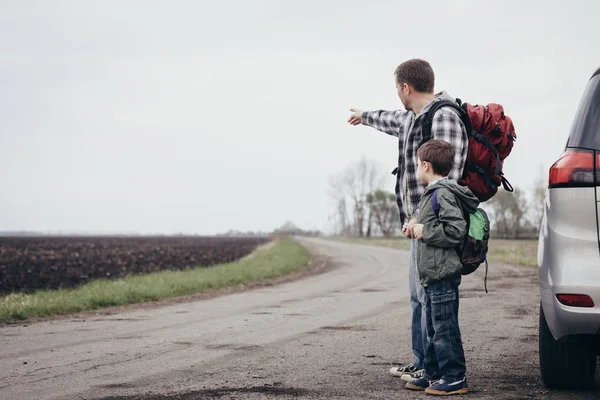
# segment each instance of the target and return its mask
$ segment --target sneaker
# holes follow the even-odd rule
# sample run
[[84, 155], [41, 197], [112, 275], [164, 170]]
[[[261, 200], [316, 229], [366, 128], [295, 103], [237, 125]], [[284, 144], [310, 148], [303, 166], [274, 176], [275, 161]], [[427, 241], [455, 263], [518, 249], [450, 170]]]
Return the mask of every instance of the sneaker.
[[413, 361], [413, 363], [407, 365], [403, 367], [394, 367], [389, 370], [390, 374], [394, 376], [400, 377], [404, 374], [416, 372], [417, 370]]
[[406, 383], [405, 388], [407, 389], [421, 391], [428, 389], [433, 381], [424, 376], [420, 378]]
[[444, 395], [465, 394], [469, 392], [467, 381], [465, 377], [460, 380], [449, 382], [443, 379], [438, 380], [431, 383], [429, 387], [425, 389], [425, 394], [436, 395]]
[[424, 377], [425, 370], [423, 369], [419, 370], [412, 373], [405, 373], [400, 377], [401, 379], [402, 380], [406, 382], [410, 382], [421, 378]]

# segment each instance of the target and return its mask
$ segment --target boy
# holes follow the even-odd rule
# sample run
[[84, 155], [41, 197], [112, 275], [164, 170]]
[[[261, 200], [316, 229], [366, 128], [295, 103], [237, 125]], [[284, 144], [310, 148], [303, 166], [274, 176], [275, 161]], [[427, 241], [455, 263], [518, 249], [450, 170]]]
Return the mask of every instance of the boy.
[[[417, 178], [427, 187], [419, 205], [420, 212], [417, 224], [408, 232], [410, 226], [406, 225], [402, 228], [405, 234], [410, 233], [417, 239], [417, 266], [421, 283], [425, 291], [425, 307], [427, 338], [424, 365], [424, 373], [416, 373], [413, 380], [406, 384], [406, 389], [417, 390], [425, 390], [426, 394], [438, 395], [461, 394], [468, 393], [465, 359], [458, 320], [459, 296], [458, 287], [461, 281], [461, 271], [462, 265], [456, 248], [462, 244], [467, 232], [467, 223], [464, 216], [464, 211], [469, 212], [475, 211], [480, 203], [467, 187], [460, 186], [453, 180], [446, 178], [454, 162], [454, 149], [449, 143], [438, 140], [430, 140], [418, 149], [418, 159]], [[435, 191], [440, 212], [435, 212], [433, 206], [433, 195]]]

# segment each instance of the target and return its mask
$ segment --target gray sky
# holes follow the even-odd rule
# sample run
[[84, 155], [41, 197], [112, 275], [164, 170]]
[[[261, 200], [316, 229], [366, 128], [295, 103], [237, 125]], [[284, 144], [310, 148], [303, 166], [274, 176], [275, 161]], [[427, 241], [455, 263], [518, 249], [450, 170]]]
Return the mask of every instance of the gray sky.
[[[519, 141], [505, 164], [505, 174], [514, 186], [528, 191], [539, 175], [539, 165], [547, 170], [564, 147], [575, 110], [589, 77], [600, 64], [597, 51], [600, 3], [588, 1], [507, 1], [485, 4], [480, 1], [278, 1], [274, 0], [170, 1], [0, 1], [0, 230], [91, 232], [190, 233], [211, 234], [229, 230], [272, 230], [288, 219], [305, 229], [325, 229], [333, 206], [326, 196], [327, 178], [363, 156], [379, 162], [386, 175], [396, 164], [397, 146], [395, 139], [372, 129], [347, 125], [348, 108], [393, 109], [401, 106], [395, 92], [393, 71], [400, 62], [415, 57], [428, 59], [436, 72], [436, 88], [472, 103], [500, 102], [514, 121]], [[393, 177], [387, 174], [386, 189], [393, 191]]]

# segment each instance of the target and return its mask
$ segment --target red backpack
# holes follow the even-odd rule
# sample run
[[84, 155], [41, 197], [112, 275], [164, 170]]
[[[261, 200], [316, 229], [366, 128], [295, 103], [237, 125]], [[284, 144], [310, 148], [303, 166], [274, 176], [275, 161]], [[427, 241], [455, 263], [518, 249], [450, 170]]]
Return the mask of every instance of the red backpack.
[[467, 131], [469, 146], [463, 174], [458, 183], [468, 187], [481, 202], [489, 200], [497, 193], [498, 187], [502, 184], [505, 190], [512, 192], [513, 188], [503, 175], [502, 169], [504, 160], [510, 153], [516, 140], [516, 136], [513, 123], [510, 117], [506, 116], [501, 105], [492, 103], [485, 106], [462, 103], [459, 98], [456, 103], [446, 100], [436, 101], [427, 112], [422, 127], [422, 144], [431, 139], [431, 126], [435, 112], [442, 107], [451, 107], [458, 113]]

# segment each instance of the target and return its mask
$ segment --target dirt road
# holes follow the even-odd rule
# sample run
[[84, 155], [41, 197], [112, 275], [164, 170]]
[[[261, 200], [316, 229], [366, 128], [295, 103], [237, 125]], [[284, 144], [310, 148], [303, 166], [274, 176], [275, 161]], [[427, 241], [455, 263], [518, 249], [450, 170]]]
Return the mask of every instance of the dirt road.
[[[405, 390], [401, 381], [388, 375], [390, 366], [410, 362], [410, 308], [408, 302], [408, 254], [404, 251], [303, 238], [302, 242], [314, 253], [328, 258], [335, 267], [324, 273], [285, 283], [193, 302], [130, 310], [112, 315], [91, 315], [0, 327], [0, 399], [222, 399], [273, 399], [298, 398], [331, 399], [417, 399], [426, 395]], [[474, 399], [600, 399], [600, 389], [586, 392], [556, 392], [545, 389], [539, 382], [537, 354], [538, 294], [536, 269], [492, 262], [490, 266], [487, 295], [483, 290], [483, 276], [480, 272], [464, 278], [461, 288], [460, 319], [467, 359], [468, 377], [472, 391], [468, 396]]]

